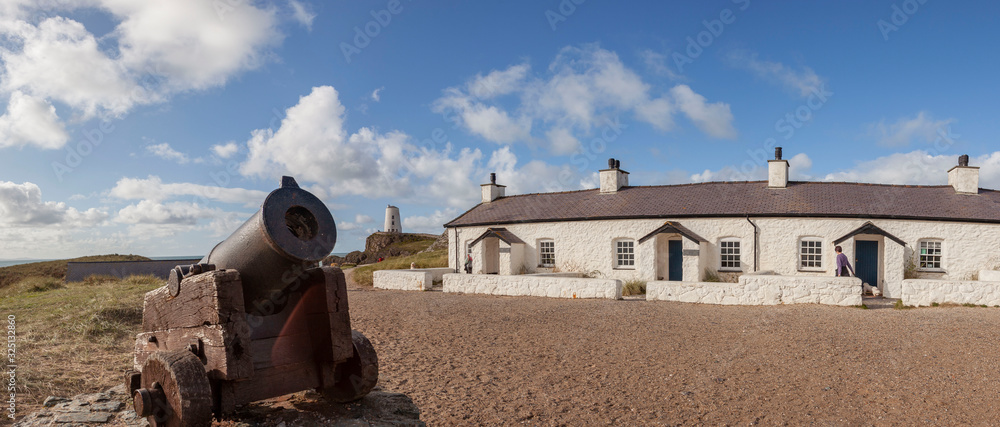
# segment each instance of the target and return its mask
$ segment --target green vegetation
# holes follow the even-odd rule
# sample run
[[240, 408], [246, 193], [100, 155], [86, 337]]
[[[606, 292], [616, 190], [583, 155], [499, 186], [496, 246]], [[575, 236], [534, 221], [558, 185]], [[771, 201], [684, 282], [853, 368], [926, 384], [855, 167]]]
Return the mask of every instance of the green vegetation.
[[93, 277], [87, 281], [63, 284], [60, 279], [49, 277], [28, 277], [0, 290], [0, 314], [15, 316], [18, 373], [24, 413], [38, 409], [43, 399], [48, 395], [65, 396], [102, 391], [121, 383], [122, 371], [131, 367], [135, 335], [140, 331], [144, 293], [163, 285], [162, 281], [152, 276], [134, 276], [123, 279]]
[[894, 304], [894, 309], [901, 309], [899, 310], [907, 309], [911, 309], [915, 307], [904, 305], [901, 300], [897, 300]]
[[48, 277], [61, 280], [65, 278], [67, 269], [67, 262], [88, 262], [111, 261], [140, 261], [149, 260], [149, 258], [136, 255], [123, 255], [113, 254], [111, 255], [105, 255], [87, 256], [79, 258], [23, 264], [0, 268], [0, 288], [6, 287], [28, 277]]
[[938, 307], [941, 305], [937, 302], [934, 302], [930, 304], [932, 305], [930, 306], [934, 307]]
[[853, 307], [859, 308], [864, 310], [868, 310], [870, 308], [865, 304], [861, 304]]
[[389, 245], [383, 250], [391, 253], [395, 250], [402, 252], [416, 253], [426, 249], [437, 240], [434, 238], [430, 238], [428, 239], [416, 240], [412, 241], [396, 242]]
[[640, 280], [629, 280], [624, 283], [622, 290], [622, 296], [644, 295], [646, 292], [647, 282]]
[[416, 268], [427, 268], [448, 267], [448, 261], [447, 259], [448, 253], [447, 249], [426, 252], [399, 258], [389, 258], [381, 262], [356, 268], [353, 273], [353, 280], [357, 285], [364, 286], [373, 286], [373, 278], [374, 272], [379, 270], [402, 269], [409, 269], [411, 262], [415, 264]]

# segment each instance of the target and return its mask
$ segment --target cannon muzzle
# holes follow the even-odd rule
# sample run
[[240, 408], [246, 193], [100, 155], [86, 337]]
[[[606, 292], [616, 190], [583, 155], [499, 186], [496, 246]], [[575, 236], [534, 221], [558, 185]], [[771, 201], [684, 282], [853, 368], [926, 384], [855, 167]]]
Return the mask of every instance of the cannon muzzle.
[[238, 270], [242, 281], [246, 312], [258, 315], [267, 315], [280, 308], [284, 301], [283, 293], [287, 289], [298, 285], [305, 276], [305, 271], [330, 254], [336, 243], [336, 226], [331, 213], [324, 203], [311, 193], [300, 188], [294, 178], [282, 177], [281, 186], [268, 195], [259, 210], [230, 236], [216, 246], [197, 265], [176, 267], [171, 273], [169, 285], [173, 294], [179, 293], [180, 282], [184, 277], [217, 268]]

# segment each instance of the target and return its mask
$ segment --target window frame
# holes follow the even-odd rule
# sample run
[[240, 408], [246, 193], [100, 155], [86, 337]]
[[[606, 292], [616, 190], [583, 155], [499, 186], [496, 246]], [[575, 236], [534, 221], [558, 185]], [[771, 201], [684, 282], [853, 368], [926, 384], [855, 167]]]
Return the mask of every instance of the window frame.
[[[723, 238], [718, 241], [718, 250], [719, 258], [718, 271], [723, 272], [743, 272], [742, 263], [742, 242], [740, 238], [736, 237], [726, 237], [728, 238]], [[733, 254], [727, 254], [723, 252], [725, 243], [736, 243], [735, 250], [737, 251]], [[736, 267], [728, 266], [724, 266], [727, 261], [731, 262], [734, 260], [725, 260], [724, 257], [728, 255], [735, 255], [735, 261], [738, 265]]]
[[[813, 236], [806, 236], [799, 239], [797, 247], [798, 270], [803, 271], [824, 271], [824, 247], [825, 242], [822, 238]], [[811, 254], [802, 252], [806, 248], [802, 245], [807, 242], [814, 243], [816, 244], [811, 248], [817, 251]], [[818, 264], [814, 266], [806, 266], [805, 263], [804, 256], [815, 256], [818, 258], [812, 261]]]
[[[919, 239], [917, 246], [917, 270], [924, 272], [944, 272], [943, 254], [944, 250], [943, 239], [931, 238], [924, 239]], [[936, 244], [938, 253], [934, 254], [929, 253], [925, 255], [923, 252], [925, 244]], [[936, 262], [938, 267], [924, 267], [924, 256], [929, 257], [937, 257], [936, 261], [925, 261], [928, 262]]]
[[[613, 269], [618, 270], [634, 270], [636, 267], [636, 243], [634, 239], [626, 238], [621, 238], [613, 240]], [[624, 248], [623, 243], [628, 243], [629, 252], [622, 252], [619, 250]], [[622, 263], [624, 255], [630, 263]]]
[[[554, 240], [546, 238], [547, 239], [539, 239], [537, 243], [538, 251], [538, 267], [545, 268], [554, 268], [556, 259], [555, 253], [555, 249]], [[543, 245], [551, 243], [550, 252], [545, 252]], [[545, 263], [545, 259], [546, 255], [551, 255], [551, 263]]]

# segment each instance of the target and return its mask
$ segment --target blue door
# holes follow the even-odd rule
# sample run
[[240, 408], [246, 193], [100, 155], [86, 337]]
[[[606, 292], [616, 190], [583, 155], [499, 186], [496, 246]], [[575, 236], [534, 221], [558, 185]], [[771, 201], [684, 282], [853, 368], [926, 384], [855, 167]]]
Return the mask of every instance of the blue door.
[[878, 241], [856, 241], [855, 248], [855, 252], [856, 258], [854, 267], [858, 278], [872, 286], [878, 286], [878, 268], [879, 264], [878, 255]]
[[683, 262], [682, 251], [682, 241], [678, 240], [670, 240], [668, 243], [668, 263], [669, 275], [668, 280], [673, 281], [683, 281], [683, 273], [682, 266]]

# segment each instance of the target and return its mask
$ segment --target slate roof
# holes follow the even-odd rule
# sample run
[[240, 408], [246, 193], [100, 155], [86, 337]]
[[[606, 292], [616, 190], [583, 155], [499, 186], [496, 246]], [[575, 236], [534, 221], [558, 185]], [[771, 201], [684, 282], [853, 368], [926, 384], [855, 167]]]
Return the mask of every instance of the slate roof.
[[715, 182], [679, 185], [626, 187], [613, 194], [600, 194], [599, 189], [518, 195], [500, 198], [490, 203], [481, 203], [445, 225], [449, 227], [541, 222], [609, 219], [724, 217], [766, 216], [775, 217], [815, 217], [920, 219], [971, 222], [1000, 223], [1000, 191], [980, 189], [978, 195], [957, 194], [952, 186], [916, 186], [829, 182], [790, 182], [787, 188], [777, 189], [767, 188], [767, 181], [746, 182]]

